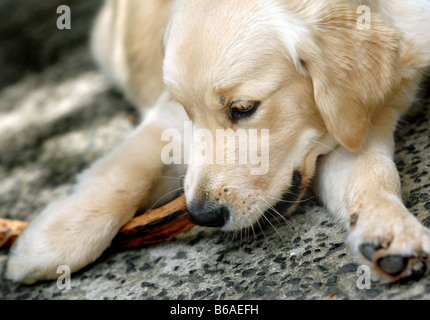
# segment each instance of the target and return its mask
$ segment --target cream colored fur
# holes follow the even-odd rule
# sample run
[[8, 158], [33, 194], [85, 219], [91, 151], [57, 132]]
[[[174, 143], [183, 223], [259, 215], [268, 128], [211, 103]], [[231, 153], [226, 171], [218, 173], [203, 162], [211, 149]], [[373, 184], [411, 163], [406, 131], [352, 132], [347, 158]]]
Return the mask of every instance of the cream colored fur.
[[[344, 223], [350, 233], [349, 243], [358, 260], [371, 266], [374, 278], [383, 281], [395, 281], [423, 269], [429, 263], [430, 233], [407, 211], [400, 198], [400, 180], [392, 159], [394, 150], [393, 134], [398, 120], [414, 99], [422, 74], [430, 64], [430, 2], [423, 0], [239, 0], [182, 0], [122, 0], [107, 1], [95, 24], [92, 46], [95, 58], [105, 72], [146, 115], [145, 120], [128, 140], [81, 175], [73, 194], [50, 205], [30, 225], [16, 243], [8, 261], [8, 278], [28, 283], [57, 277], [56, 270], [59, 265], [69, 265], [74, 272], [97, 259], [107, 247], [118, 230], [140, 207], [149, 205], [175, 187], [157, 183], [157, 178], [165, 168], [160, 159], [161, 150], [165, 145], [160, 138], [162, 130], [169, 128], [183, 128], [184, 121], [192, 120], [195, 127], [215, 131], [219, 129], [270, 129], [270, 170], [265, 176], [248, 175], [249, 165], [227, 166], [200, 163], [188, 165], [184, 187], [188, 201], [204, 198], [215, 199], [233, 212], [223, 229], [230, 230], [248, 227], [258, 222], [263, 212], [276, 204], [291, 184], [294, 170], [301, 174], [300, 198], [315, 176], [317, 191], [329, 210]], [[238, 99], [261, 101], [259, 109], [249, 120], [236, 123], [230, 122], [228, 104]], [[398, 256], [407, 257], [406, 267], [397, 274], [386, 273], [380, 264], [383, 258]], [[361, 13], [356, 11], [359, 5], [368, 5], [371, 11], [370, 29], [361, 29], [356, 25]], [[363, 256], [363, 245], [373, 245], [375, 250], [370, 257]], [[173, 169], [179, 176], [185, 170], [181, 166]], [[318, 166], [316, 159], [323, 156]]]

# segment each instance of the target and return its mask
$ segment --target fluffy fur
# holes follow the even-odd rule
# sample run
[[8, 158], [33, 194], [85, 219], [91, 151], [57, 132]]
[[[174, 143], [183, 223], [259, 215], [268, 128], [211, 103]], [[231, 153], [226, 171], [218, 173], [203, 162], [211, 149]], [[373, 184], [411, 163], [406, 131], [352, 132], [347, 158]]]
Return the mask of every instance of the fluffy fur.
[[[92, 46], [95, 58], [105, 72], [145, 114], [145, 120], [122, 145], [81, 174], [72, 194], [51, 204], [36, 218], [19, 238], [9, 257], [7, 275], [11, 279], [28, 283], [55, 277], [58, 265], [68, 265], [74, 272], [95, 260], [109, 245], [119, 228], [129, 220], [140, 207], [153, 205], [154, 201], [175, 187], [156, 181], [161, 172], [168, 169], [179, 175], [186, 171], [185, 188], [188, 203], [209, 200], [216, 205], [226, 207], [231, 213], [223, 228], [229, 230], [250, 227], [292, 187], [295, 172], [300, 175], [300, 184], [294, 187], [298, 201], [314, 178], [317, 191], [329, 210], [344, 223], [349, 232], [349, 243], [358, 260], [371, 266], [374, 278], [383, 281], [395, 281], [415, 273], [426, 274], [430, 247], [430, 233], [410, 214], [401, 201], [399, 176], [392, 160], [394, 151], [393, 132], [399, 119], [414, 99], [422, 75], [430, 63], [430, 3], [426, 0], [213, 0], [162, 0], [152, 1], [123, 0], [107, 1], [95, 24]], [[162, 131], [171, 128], [182, 129], [186, 120], [192, 120], [195, 128], [203, 128], [215, 133], [217, 129], [270, 129], [270, 170], [263, 176], [248, 175], [249, 165], [223, 166], [200, 163], [166, 168], [160, 160], [161, 151], [165, 145], [160, 138]], [[261, 102], [252, 118], [235, 123], [229, 119], [230, 104], [238, 99]], [[357, 10], [359, 5], [367, 5], [371, 10], [370, 29], [360, 28], [357, 24], [362, 13]]]

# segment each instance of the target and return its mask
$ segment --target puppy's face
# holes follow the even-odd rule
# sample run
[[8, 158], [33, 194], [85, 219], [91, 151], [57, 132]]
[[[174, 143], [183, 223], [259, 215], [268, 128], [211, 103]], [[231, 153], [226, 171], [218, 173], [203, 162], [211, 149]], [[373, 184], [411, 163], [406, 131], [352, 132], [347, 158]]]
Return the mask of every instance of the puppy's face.
[[[304, 25], [297, 12], [301, 8], [287, 8], [282, 2], [254, 0], [242, 1], [182, 1], [173, 17], [166, 36], [165, 48], [164, 79], [173, 99], [182, 104], [193, 123], [194, 134], [192, 156], [185, 181], [185, 188], [191, 220], [198, 225], [216, 227], [232, 230], [251, 226], [279, 203], [290, 204], [297, 202], [314, 176], [317, 157], [329, 151], [338, 143], [355, 150], [365, 131], [362, 125], [348, 122], [346, 115], [342, 128], [338, 128], [329, 110], [324, 109], [325, 104], [337, 103], [326, 93], [321, 93], [321, 76], [318, 67], [324, 61], [317, 61], [311, 51], [315, 49], [315, 43], [310, 43], [311, 33]], [[353, 108], [346, 101], [345, 108]], [[368, 118], [359, 120], [367, 124]], [[331, 86], [328, 80], [323, 86]]]

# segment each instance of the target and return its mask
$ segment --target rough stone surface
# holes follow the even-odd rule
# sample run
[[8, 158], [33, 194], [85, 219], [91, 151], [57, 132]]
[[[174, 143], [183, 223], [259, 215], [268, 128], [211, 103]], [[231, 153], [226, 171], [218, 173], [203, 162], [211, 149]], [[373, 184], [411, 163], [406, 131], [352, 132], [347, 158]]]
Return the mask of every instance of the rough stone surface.
[[[3, 18], [0, 27], [0, 62], [2, 73], [0, 83], [0, 218], [31, 219], [46, 205], [55, 198], [68, 193], [75, 180], [75, 176], [93, 161], [111, 149], [132, 131], [138, 117], [138, 112], [105, 82], [91, 60], [86, 42], [93, 15], [101, 1], [59, 1], [1, 0], [0, 9]], [[71, 290], [60, 290], [55, 280], [30, 286], [13, 283], [2, 278], [8, 254], [6, 250], [0, 251], [0, 299], [265, 299], [430, 299], [430, 277], [387, 285], [373, 283], [370, 290], [360, 290], [357, 286], [358, 275], [356, 265], [345, 242], [346, 234], [311, 194], [297, 212], [285, 222], [279, 218], [252, 232], [231, 234], [202, 228], [196, 228], [167, 242], [146, 248], [124, 251], [108, 250], [96, 263], [71, 276]], [[403, 197], [409, 209], [426, 226], [430, 226], [430, 94], [430, 85], [426, 85], [422, 100], [416, 103], [400, 124], [397, 135], [396, 161], [403, 184]], [[72, 30], [59, 31], [55, 26], [57, 5], [68, 3], [72, 9]]]

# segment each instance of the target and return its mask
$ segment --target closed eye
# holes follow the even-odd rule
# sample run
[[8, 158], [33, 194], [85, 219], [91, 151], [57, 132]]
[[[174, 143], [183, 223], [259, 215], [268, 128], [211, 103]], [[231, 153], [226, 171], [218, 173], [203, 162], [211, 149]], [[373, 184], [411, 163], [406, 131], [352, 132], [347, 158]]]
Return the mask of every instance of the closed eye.
[[230, 117], [233, 122], [236, 123], [242, 120], [244, 120], [250, 118], [257, 110], [261, 103], [261, 102], [257, 101], [241, 100], [234, 100], [230, 105]]

